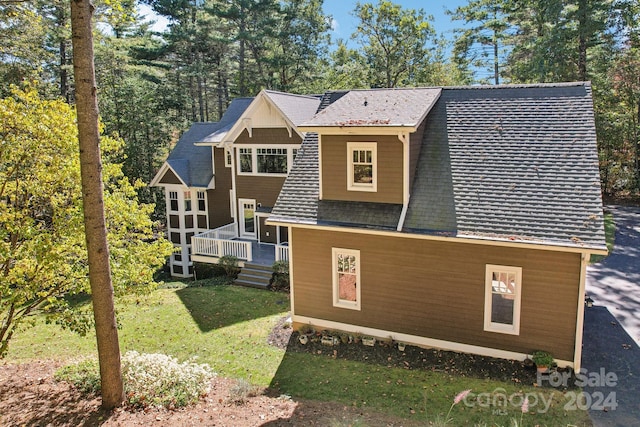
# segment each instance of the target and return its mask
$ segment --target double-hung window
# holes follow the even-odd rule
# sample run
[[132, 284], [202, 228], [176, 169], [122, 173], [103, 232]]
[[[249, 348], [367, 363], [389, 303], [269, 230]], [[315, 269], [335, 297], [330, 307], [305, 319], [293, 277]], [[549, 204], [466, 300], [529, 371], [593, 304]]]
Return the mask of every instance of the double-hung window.
[[348, 178], [347, 189], [350, 191], [377, 191], [377, 162], [376, 143], [366, 142], [351, 142], [347, 144], [348, 164]]
[[169, 194], [170, 207], [170, 211], [178, 211], [178, 192], [176, 191], [170, 191]]
[[240, 172], [245, 173], [253, 173], [253, 157], [251, 148], [239, 148], [239, 156]]
[[350, 249], [332, 248], [333, 290], [333, 305], [337, 307], [360, 310], [361, 306], [360, 260], [360, 251]]
[[184, 194], [184, 210], [187, 212], [192, 210], [191, 192], [189, 191], [185, 191]]
[[492, 265], [486, 265], [485, 282], [485, 299], [484, 330], [489, 331], [517, 335], [519, 334], [520, 324], [521, 291], [522, 283], [522, 269], [519, 267]]
[[197, 191], [198, 207], [198, 211], [202, 212], [206, 211], [206, 203], [205, 192], [203, 191]]

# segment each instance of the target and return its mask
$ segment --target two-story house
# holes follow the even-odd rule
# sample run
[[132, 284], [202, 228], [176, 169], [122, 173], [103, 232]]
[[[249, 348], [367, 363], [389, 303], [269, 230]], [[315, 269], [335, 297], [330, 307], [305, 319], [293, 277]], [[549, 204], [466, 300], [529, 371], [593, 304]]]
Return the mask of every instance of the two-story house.
[[263, 90], [254, 98], [242, 98], [234, 100], [218, 123], [196, 123], [183, 134], [150, 184], [165, 188], [168, 236], [177, 249], [169, 261], [172, 276], [192, 277], [194, 262], [216, 263], [223, 255], [232, 255], [238, 258], [243, 266], [247, 263], [265, 264], [269, 267], [277, 259], [287, 259], [287, 228], [264, 224], [290, 171], [304, 136], [296, 126], [315, 115], [321, 99], [316, 96], [304, 96]]
[[440, 348], [511, 359], [523, 359], [538, 348], [552, 353], [560, 365], [580, 367], [585, 275], [590, 253], [606, 253], [591, 88], [587, 82], [551, 85], [361, 90], [352, 90], [298, 127], [307, 134], [292, 171], [284, 185], [269, 221], [289, 228], [292, 319], [295, 325], [311, 324], [318, 328], [334, 329]]

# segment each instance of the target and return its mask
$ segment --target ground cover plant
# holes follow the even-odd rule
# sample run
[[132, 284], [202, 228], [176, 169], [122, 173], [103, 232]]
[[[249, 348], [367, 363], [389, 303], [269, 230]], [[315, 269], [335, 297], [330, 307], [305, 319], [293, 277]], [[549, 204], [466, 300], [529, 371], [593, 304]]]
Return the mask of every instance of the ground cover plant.
[[[521, 364], [424, 349], [409, 346], [401, 353], [393, 343], [366, 347], [361, 344], [322, 345], [319, 341], [302, 345], [284, 322], [290, 304], [286, 294], [229, 286], [207, 286], [208, 282], [186, 287], [174, 282], [171, 289], [159, 289], [150, 296], [129, 300], [118, 305], [122, 352], [133, 350], [142, 353], [162, 353], [184, 361], [196, 355], [198, 363], [207, 363], [219, 375], [213, 382], [212, 394], [217, 400], [205, 399], [194, 410], [222, 413], [222, 406], [233, 400], [233, 393], [241, 403], [228, 406], [238, 414], [256, 412], [252, 402], [261, 402], [269, 408], [296, 407], [289, 419], [311, 420], [313, 416], [323, 417], [323, 426], [337, 413], [336, 425], [349, 425], [361, 418], [363, 425], [386, 425], [392, 420], [403, 420], [404, 425], [420, 425], [446, 416], [455, 397], [463, 390], [472, 389], [471, 394], [451, 410], [452, 425], [510, 425], [513, 418], [520, 419], [522, 399], [530, 394], [530, 410], [524, 417], [524, 425], [590, 425], [585, 411], [564, 411], [565, 400], [562, 390], [534, 387], [535, 375]], [[93, 336], [80, 337], [37, 319], [35, 327], [16, 337], [7, 359], [9, 363], [56, 359], [61, 366], [93, 354]], [[541, 408], [540, 393], [553, 402], [547, 413], [538, 413]], [[218, 397], [226, 378], [242, 379], [245, 383], [234, 383], [224, 390], [226, 395]], [[349, 422], [341, 424], [343, 414]], [[514, 400], [505, 402], [502, 396]]]

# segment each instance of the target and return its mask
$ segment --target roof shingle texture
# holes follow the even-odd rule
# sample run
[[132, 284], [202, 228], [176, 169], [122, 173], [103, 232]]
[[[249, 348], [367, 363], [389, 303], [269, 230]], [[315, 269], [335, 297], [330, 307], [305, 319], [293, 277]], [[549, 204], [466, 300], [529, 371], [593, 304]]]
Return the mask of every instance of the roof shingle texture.
[[219, 143], [224, 141], [224, 138], [228, 132], [238, 119], [244, 112], [253, 100], [255, 98], [235, 98], [230, 104], [218, 123], [217, 128], [199, 141], [194, 142], [213, 143]]
[[422, 232], [443, 231], [465, 236], [527, 240], [572, 246], [604, 247], [604, 232], [595, 129], [590, 86], [586, 83], [521, 87], [445, 89], [439, 101], [429, 115], [408, 211], [404, 226], [407, 231]]
[[320, 98], [315, 96], [298, 95], [266, 90], [264, 92], [289, 120], [296, 126], [300, 125], [303, 121], [307, 120], [317, 112], [320, 102]]
[[348, 92], [312, 118], [301, 125], [310, 127], [335, 126], [417, 126], [441, 93], [441, 88], [404, 88], [402, 89], [387, 89], [355, 90]]
[[[575, 247], [604, 248], [604, 232], [594, 120], [590, 85], [581, 83], [551, 85], [444, 88], [440, 97], [428, 115], [423, 141], [403, 231], [409, 233], [445, 235], [495, 240], [504, 240]], [[271, 220], [298, 223], [318, 224], [323, 222], [318, 216], [318, 161], [317, 138], [306, 138], [272, 213]], [[346, 207], [340, 216], [349, 213]], [[371, 204], [370, 209], [380, 209]]]
[[190, 187], [200, 187], [207, 188], [213, 176], [211, 146], [199, 146], [194, 144], [201, 142], [215, 142], [216, 138], [223, 137], [246, 109], [251, 102], [252, 98], [239, 98], [233, 100], [219, 122], [215, 123], [206, 122], [202, 123], [194, 123], [179, 139], [166, 161], [186, 185]]

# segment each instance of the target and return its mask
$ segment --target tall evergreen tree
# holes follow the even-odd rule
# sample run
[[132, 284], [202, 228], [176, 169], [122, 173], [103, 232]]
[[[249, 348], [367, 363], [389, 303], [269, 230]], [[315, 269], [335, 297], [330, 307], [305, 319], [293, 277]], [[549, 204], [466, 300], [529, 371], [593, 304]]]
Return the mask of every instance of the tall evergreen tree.
[[369, 82], [372, 87], [394, 87], [412, 85], [419, 70], [427, 65], [431, 60], [430, 44], [432, 43], [435, 32], [430, 22], [433, 18], [423, 10], [406, 9], [387, 0], [381, 0], [375, 5], [368, 3], [357, 3], [354, 13], [358, 20], [357, 30], [352, 36], [361, 46], [368, 65], [369, 77]]

